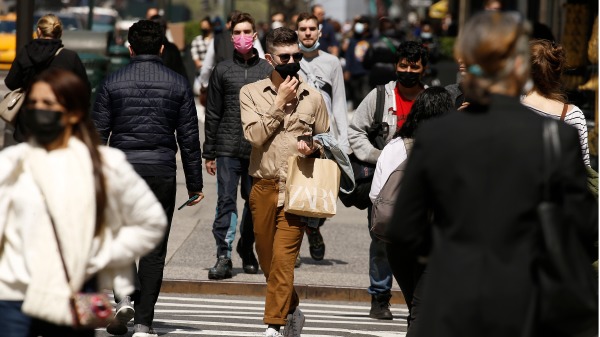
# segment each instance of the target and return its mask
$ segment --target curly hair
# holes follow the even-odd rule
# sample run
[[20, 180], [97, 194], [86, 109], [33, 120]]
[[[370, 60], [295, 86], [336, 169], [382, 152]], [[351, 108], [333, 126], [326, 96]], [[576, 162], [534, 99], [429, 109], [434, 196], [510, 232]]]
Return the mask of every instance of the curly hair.
[[395, 56], [395, 64], [398, 64], [402, 59], [406, 59], [407, 61], [416, 63], [420, 60], [423, 67], [427, 65], [429, 57], [428, 49], [422, 44], [418, 42], [414, 41], [406, 41], [399, 44]]
[[415, 100], [404, 124], [396, 132], [393, 137], [410, 138], [414, 138], [415, 133], [418, 128], [424, 121], [444, 115], [446, 112], [454, 110], [454, 106], [450, 94], [444, 87], [434, 86], [426, 89], [419, 94]]
[[148, 20], [139, 20], [130, 27], [128, 34], [128, 40], [132, 48], [136, 55], [158, 55], [162, 45], [164, 36], [163, 29], [159, 23]]

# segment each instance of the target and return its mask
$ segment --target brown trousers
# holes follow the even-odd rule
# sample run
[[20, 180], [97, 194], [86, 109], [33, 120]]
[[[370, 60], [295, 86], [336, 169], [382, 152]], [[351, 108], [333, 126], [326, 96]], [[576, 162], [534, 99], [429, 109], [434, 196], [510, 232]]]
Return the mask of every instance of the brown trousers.
[[306, 225], [300, 221], [300, 217], [296, 215], [285, 213], [282, 207], [277, 207], [278, 195], [278, 182], [275, 180], [255, 179], [249, 198], [250, 209], [252, 214], [256, 241], [255, 245], [259, 263], [267, 282], [267, 290], [263, 322], [266, 324], [285, 325], [288, 313], [292, 313], [299, 304], [299, 299], [294, 287], [294, 267], [296, 259], [299, 253]]

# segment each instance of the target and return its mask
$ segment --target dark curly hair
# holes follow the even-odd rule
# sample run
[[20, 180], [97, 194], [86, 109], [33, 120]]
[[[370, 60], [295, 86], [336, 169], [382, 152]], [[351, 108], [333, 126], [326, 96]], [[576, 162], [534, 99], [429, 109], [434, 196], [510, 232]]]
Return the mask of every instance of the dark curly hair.
[[429, 87], [420, 93], [415, 100], [406, 120], [399, 130], [392, 136], [395, 138], [399, 137], [404, 138], [413, 138], [416, 131], [423, 121], [439, 117], [445, 114], [446, 112], [454, 110], [454, 106], [449, 92], [443, 87], [435, 86], [437, 87]]
[[423, 67], [427, 65], [429, 59], [429, 55], [428, 50], [423, 44], [415, 41], [406, 41], [399, 44], [395, 57], [395, 64], [396, 64], [403, 59], [407, 59], [407, 61], [416, 63], [420, 60]]
[[148, 20], [139, 20], [130, 27], [128, 34], [128, 40], [132, 48], [136, 55], [158, 55], [162, 46], [164, 34], [163, 33], [163, 29], [159, 23]]

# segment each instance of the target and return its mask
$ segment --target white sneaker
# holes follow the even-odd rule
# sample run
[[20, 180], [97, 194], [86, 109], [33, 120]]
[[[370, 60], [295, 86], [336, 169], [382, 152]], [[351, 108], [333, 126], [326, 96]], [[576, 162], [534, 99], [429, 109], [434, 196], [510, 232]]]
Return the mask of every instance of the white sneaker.
[[140, 324], [135, 324], [134, 327], [134, 332], [132, 336], [133, 337], [158, 337], [158, 334], [154, 331], [152, 327], [150, 327]]
[[282, 337], [283, 335], [274, 329], [272, 328], [268, 328], [266, 331], [264, 336], [267, 337]]
[[284, 329], [283, 336], [286, 337], [300, 337], [305, 321], [305, 317], [301, 310], [297, 307], [292, 314], [288, 314], [287, 319], [286, 325]]

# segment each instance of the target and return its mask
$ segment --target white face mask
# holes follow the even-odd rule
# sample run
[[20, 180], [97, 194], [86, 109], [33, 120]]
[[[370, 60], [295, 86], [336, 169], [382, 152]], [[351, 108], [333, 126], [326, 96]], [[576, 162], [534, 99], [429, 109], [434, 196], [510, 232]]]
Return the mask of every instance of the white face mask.
[[312, 47], [308, 48], [303, 45], [302, 42], [299, 42], [299, 48], [304, 52], [311, 52], [317, 50], [320, 44], [320, 43], [317, 39], [316, 43], [314, 43]]
[[356, 23], [354, 29], [355, 32], [359, 34], [361, 34], [365, 31], [364, 30], [365, 27], [363, 23]]
[[278, 21], [274, 21], [273, 23], [272, 21], [271, 28], [274, 29], [275, 29], [283, 27], [285, 25], [282, 22]]

